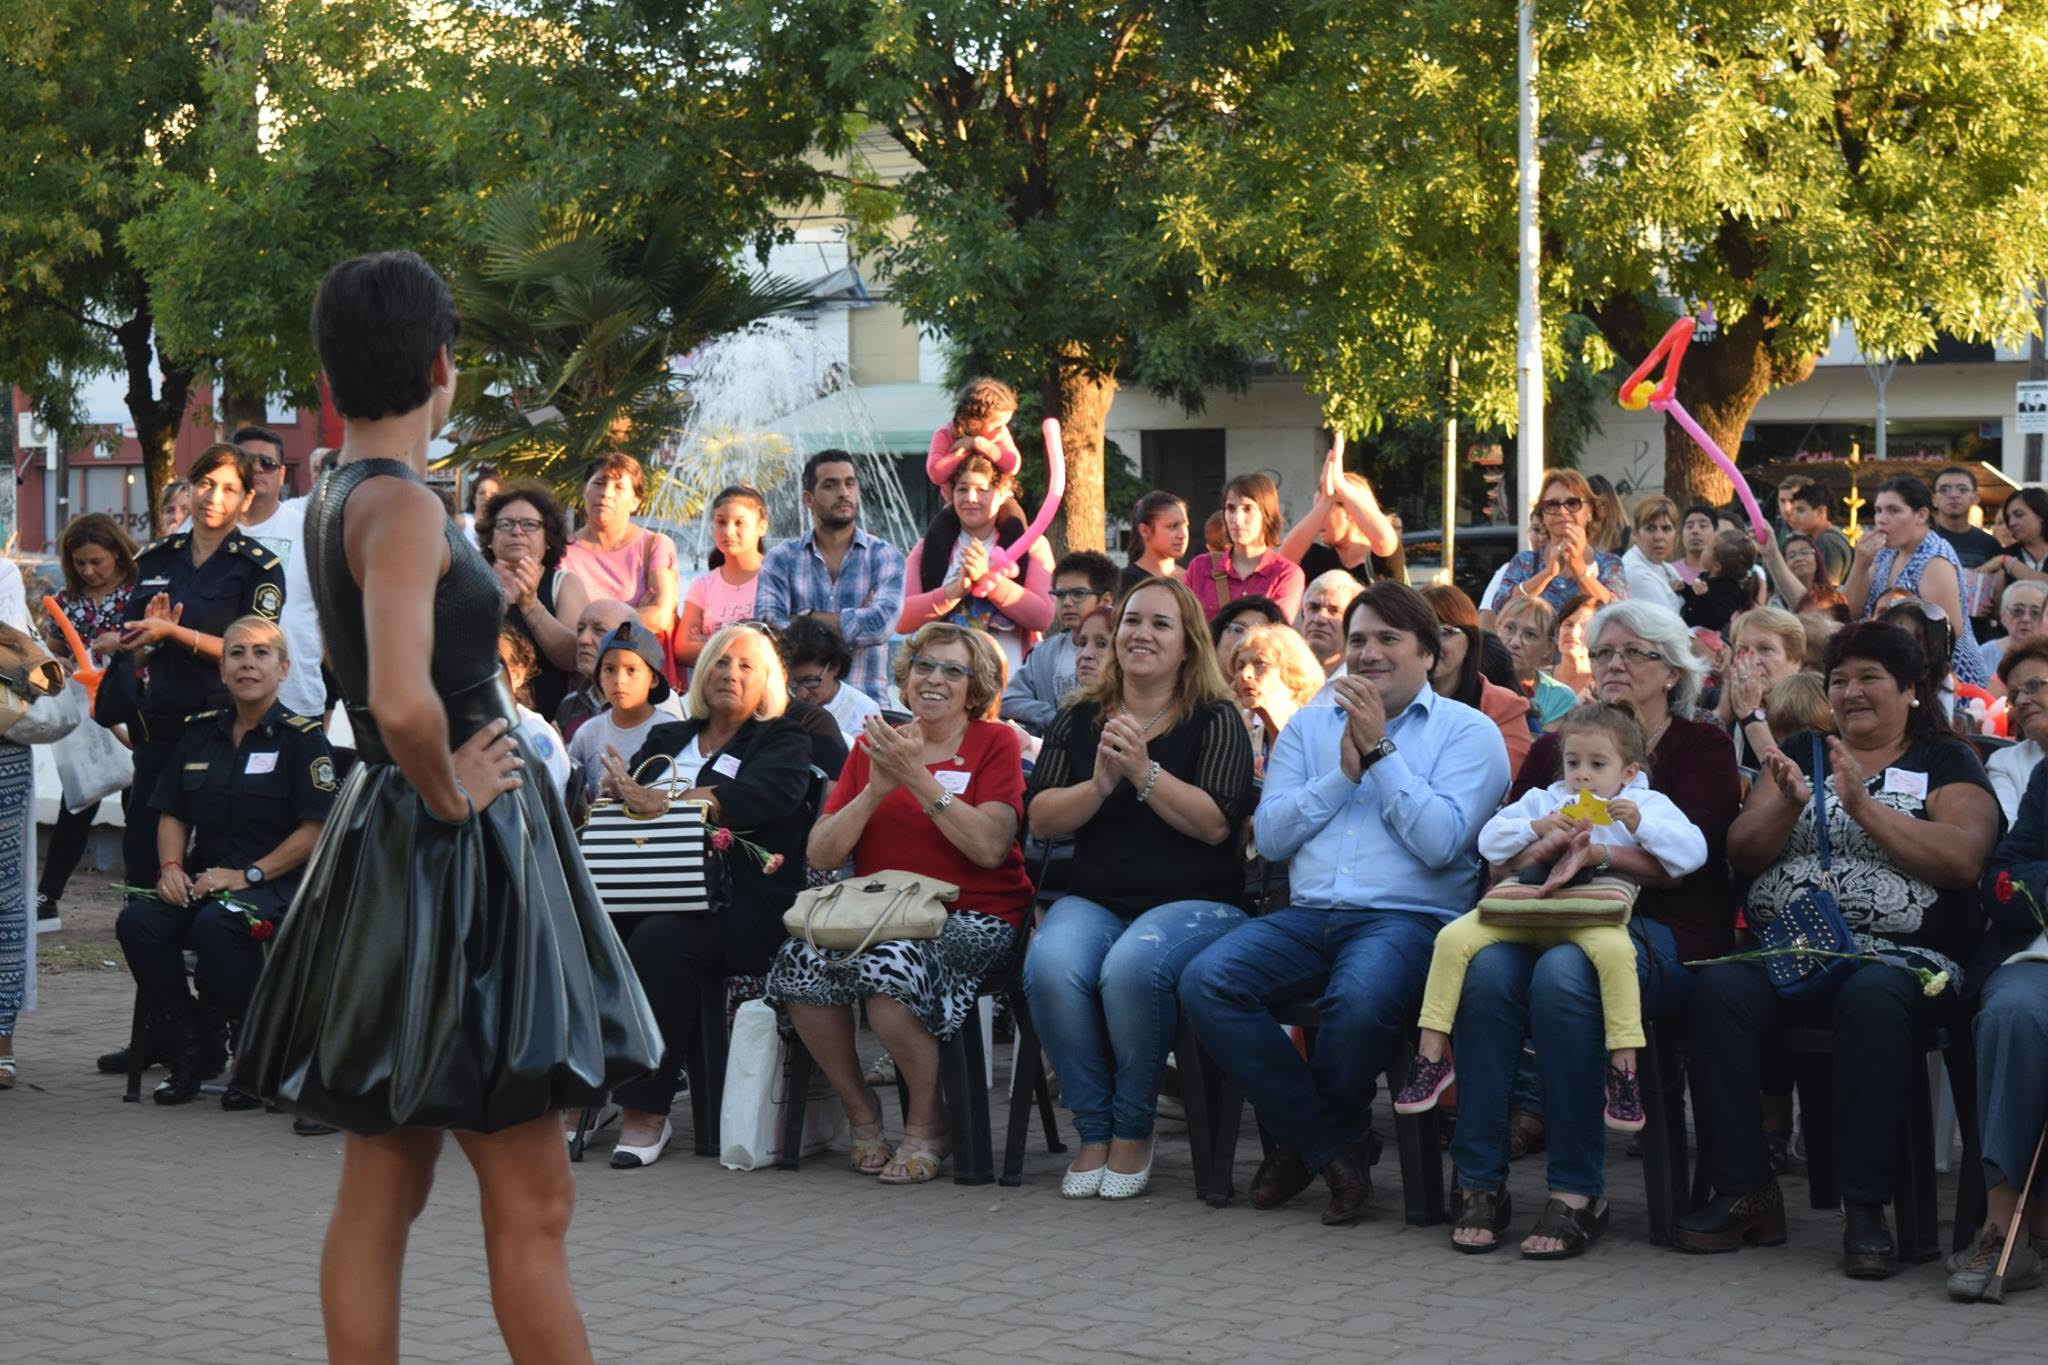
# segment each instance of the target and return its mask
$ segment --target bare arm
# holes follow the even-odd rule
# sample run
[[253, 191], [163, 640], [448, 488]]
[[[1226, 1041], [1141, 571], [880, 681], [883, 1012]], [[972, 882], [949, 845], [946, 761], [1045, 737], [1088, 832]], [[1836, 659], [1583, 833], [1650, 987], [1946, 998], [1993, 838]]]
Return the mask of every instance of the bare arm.
[[828, 869], [839, 867], [851, 856], [868, 822], [892, 788], [880, 782], [871, 774], [869, 782], [857, 795], [838, 810], [822, 816], [814, 823], [806, 844], [806, 860], [813, 868]]
[[1400, 546], [1400, 537], [1391, 520], [1380, 507], [1369, 485], [1360, 478], [1356, 483], [1350, 478], [1339, 478], [1335, 490], [1337, 498], [1368, 543], [1371, 553], [1383, 557], [1391, 556]]
[[1314, 543], [1327, 521], [1332, 502], [1328, 495], [1320, 493], [1310, 510], [1290, 528], [1276, 549], [1281, 556], [1298, 563]]
[[558, 669], [574, 671], [577, 663], [576, 625], [588, 600], [587, 591], [579, 576], [572, 571], [563, 571], [557, 591], [554, 612], [550, 613], [535, 599], [519, 606], [523, 620], [544, 659]]
[[284, 840], [256, 861], [263, 869], [267, 880], [282, 876], [298, 869], [306, 863], [321, 834], [324, 822], [310, 820], [300, 822]]
[[[930, 817], [940, 833], [969, 860], [982, 868], [995, 868], [1001, 864], [1014, 846], [1018, 821], [1016, 811], [1006, 803], [994, 801], [975, 806], [956, 798]], [[906, 786], [921, 807], [928, 809], [947, 793], [929, 771], [921, 769]]]

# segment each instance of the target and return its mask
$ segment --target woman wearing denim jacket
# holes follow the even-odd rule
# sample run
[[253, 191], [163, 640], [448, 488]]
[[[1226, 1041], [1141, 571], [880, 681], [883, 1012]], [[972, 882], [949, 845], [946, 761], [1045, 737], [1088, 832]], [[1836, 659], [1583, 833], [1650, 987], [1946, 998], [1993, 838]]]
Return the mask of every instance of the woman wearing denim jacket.
[[1051, 905], [1026, 957], [1025, 988], [1045, 1048], [1059, 1074], [1083, 1144], [1061, 1185], [1066, 1198], [1131, 1198], [1143, 1192], [1149, 1179], [1158, 1081], [1179, 1018], [1176, 991], [1181, 969], [1206, 946], [1244, 921], [1240, 833], [1254, 800], [1250, 742], [1217, 666], [1200, 605], [1185, 584], [1154, 577], [1137, 586], [1121, 604], [1113, 650], [1098, 679], [1057, 716], [1045, 737], [1026, 798], [1029, 827], [1040, 839], [1075, 838], [1070, 893]]

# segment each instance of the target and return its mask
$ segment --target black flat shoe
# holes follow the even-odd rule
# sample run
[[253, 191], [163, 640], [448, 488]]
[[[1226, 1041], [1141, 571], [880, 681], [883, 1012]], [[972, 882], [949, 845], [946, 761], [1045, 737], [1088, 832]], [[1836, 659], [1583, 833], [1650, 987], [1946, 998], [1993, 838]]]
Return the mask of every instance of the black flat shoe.
[[230, 1112], [241, 1112], [264, 1108], [264, 1102], [258, 1098], [232, 1088], [223, 1089], [220, 1099], [220, 1106], [222, 1110]]
[[1843, 1200], [1843, 1226], [1844, 1272], [1849, 1278], [1871, 1280], [1887, 1279], [1896, 1274], [1898, 1268], [1896, 1246], [1886, 1220], [1882, 1204]]
[[1717, 1194], [1705, 1207], [1679, 1217], [1673, 1232], [1673, 1248], [1690, 1253], [1705, 1254], [1733, 1252], [1745, 1245], [1776, 1246], [1787, 1241], [1786, 1214], [1781, 1190], [1775, 1179], [1758, 1189], [1739, 1195]]

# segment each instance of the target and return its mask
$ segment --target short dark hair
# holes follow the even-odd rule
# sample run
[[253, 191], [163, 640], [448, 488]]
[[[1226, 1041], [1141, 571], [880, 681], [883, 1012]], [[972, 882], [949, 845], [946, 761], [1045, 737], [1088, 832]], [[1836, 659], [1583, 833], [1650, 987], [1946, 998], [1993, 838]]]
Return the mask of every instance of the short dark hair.
[[1907, 732], [1922, 737], [1953, 732], [1940, 704], [1940, 694], [1919, 637], [1912, 631], [1888, 621], [1862, 621], [1847, 625], [1830, 637], [1823, 655], [1821, 675], [1826, 684], [1836, 669], [1849, 659], [1864, 659], [1876, 663], [1890, 675], [1901, 690], [1911, 688], [1920, 704], [1909, 713]]
[[[1264, 595], [1252, 594], [1228, 602], [1219, 607], [1209, 623], [1212, 645], [1218, 645], [1224, 630], [1237, 616], [1256, 612], [1272, 624], [1285, 625], [1289, 623], [1283, 611], [1277, 603]], [[1148, 579], [1133, 585], [1125, 600], [1152, 580]]]
[[254, 472], [253, 460], [240, 447], [229, 443], [215, 443], [204, 450], [195, 460], [186, 476], [196, 491], [198, 483], [209, 474], [225, 466], [230, 466], [234, 469], [245, 493], [251, 486]]
[[1109, 595], [1115, 593], [1121, 573], [1109, 558], [1097, 551], [1071, 551], [1058, 560], [1054, 568], [1053, 579], [1070, 574], [1082, 574], [1086, 576], [1090, 590], [1097, 595]]
[[833, 463], [847, 463], [858, 468], [858, 464], [851, 452], [841, 449], [824, 449], [814, 453], [806, 459], [802, 472], [802, 488], [804, 492], [816, 491], [817, 472], [823, 465]]
[[90, 544], [105, 549], [113, 556], [122, 584], [132, 587], [139, 576], [134, 557], [138, 548], [118, 522], [106, 513], [90, 512], [73, 518], [63, 529], [57, 547], [59, 567], [67, 592], [76, 598], [85, 594], [84, 585], [78, 578], [72, 559], [78, 549]]
[[1953, 464], [1943, 468], [1936, 472], [1933, 482], [1938, 485], [1942, 478], [1952, 475], [1960, 475], [1970, 479], [1974, 490], [1977, 486], [1977, 475], [1975, 471], [1965, 466], [1958, 464]]
[[1277, 485], [1271, 476], [1260, 470], [1234, 477], [1226, 483], [1222, 494], [1226, 503], [1232, 495], [1254, 502], [1261, 511], [1263, 544], [1269, 549], [1276, 547], [1287, 530], [1281, 518]]
[[834, 624], [805, 614], [793, 619], [784, 633], [783, 652], [792, 671], [799, 663], [813, 662], [833, 671], [844, 679], [852, 668], [852, 657], [841, 630]]
[[1718, 523], [1719, 510], [1707, 502], [1697, 501], [1687, 505], [1679, 518], [1678, 526], [1682, 529], [1684, 522], [1696, 514], [1703, 515], [1712, 523]]
[[558, 567], [565, 553], [568, 540], [568, 511], [547, 486], [537, 481], [521, 481], [513, 484], [501, 483], [499, 489], [486, 502], [482, 516], [476, 520], [475, 534], [485, 561], [495, 563], [492, 541], [497, 522], [504, 509], [514, 502], [525, 501], [533, 505], [543, 522], [544, 548], [541, 565], [550, 573]]
[[2048, 635], [2037, 635], [2005, 651], [2000, 658], [1996, 672], [2000, 683], [2009, 683], [2011, 675], [2021, 664], [2035, 661], [2048, 663]]
[[1432, 669], [1441, 656], [1442, 643], [1438, 619], [1428, 600], [1416, 589], [1392, 579], [1382, 578], [1376, 580], [1352, 601], [1344, 616], [1344, 629], [1348, 637], [1351, 620], [1361, 608], [1370, 607], [1381, 620], [1396, 630], [1414, 634], [1431, 659]]
[[229, 441], [238, 446], [245, 446], [248, 441], [262, 441], [274, 446], [281, 456], [284, 449], [284, 441], [277, 432], [264, 426], [253, 424], [247, 424], [234, 429]]
[[601, 476], [608, 479], [616, 475], [627, 479], [643, 509], [646, 501], [646, 471], [639, 459], [622, 452], [612, 451], [597, 456], [586, 465], [580, 483], [585, 486], [594, 479]]
[[408, 251], [390, 251], [355, 257], [332, 267], [320, 284], [312, 310], [311, 328], [335, 408], [345, 418], [373, 420], [406, 413], [425, 405], [432, 393], [431, 367], [438, 351], [454, 344], [460, 329], [454, 298], [445, 281], [420, 256]]
[[1926, 482], [1914, 475], [1904, 474], [1885, 480], [1879, 487], [1872, 500], [1874, 510], [1875, 497], [1888, 492], [1899, 498], [1913, 511], [1932, 511], [1932, 494]]

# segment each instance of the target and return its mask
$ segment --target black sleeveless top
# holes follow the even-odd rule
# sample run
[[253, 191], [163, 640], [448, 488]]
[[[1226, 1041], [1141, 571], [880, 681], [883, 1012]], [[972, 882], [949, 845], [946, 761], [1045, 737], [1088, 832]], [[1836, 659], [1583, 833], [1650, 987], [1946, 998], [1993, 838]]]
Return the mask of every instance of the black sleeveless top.
[[[368, 709], [367, 641], [362, 592], [348, 568], [342, 527], [346, 503], [357, 487], [369, 477], [388, 476], [423, 482], [407, 465], [393, 459], [364, 459], [338, 466], [325, 473], [313, 489], [305, 521], [309, 576], [325, 646], [364, 759], [385, 762]], [[497, 642], [503, 603], [496, 578], [475, 544], [452, 520], [445, 530], [451, 563], [435, 589], [432, 679], [449, 710], [450, 744], [459, 745], [491, 718], [514, 718], [502, 689], [491, 686], [502, 678]]]

